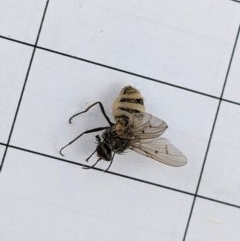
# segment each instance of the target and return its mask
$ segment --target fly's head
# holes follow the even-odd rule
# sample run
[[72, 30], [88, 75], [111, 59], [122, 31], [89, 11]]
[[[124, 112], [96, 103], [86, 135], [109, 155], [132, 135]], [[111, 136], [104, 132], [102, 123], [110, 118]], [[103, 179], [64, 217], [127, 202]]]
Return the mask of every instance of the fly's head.
[[101, 140], [100, 136], [98, 134], [96, 137], [98, 145], [97, 143], [96, 153], [97, 151], [97, 156], [102, 159], [106, 161], [111, 161], [112, 157], [112, 151], [108, 145], [105, 139]]

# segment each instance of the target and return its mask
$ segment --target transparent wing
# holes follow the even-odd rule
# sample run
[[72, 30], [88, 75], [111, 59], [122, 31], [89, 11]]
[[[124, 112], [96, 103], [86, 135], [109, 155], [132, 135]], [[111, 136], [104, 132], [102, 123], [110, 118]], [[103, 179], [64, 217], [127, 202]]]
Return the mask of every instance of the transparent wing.
[[133, 128], [131, 129], [131, 133], [128, 133], [129, 136], [133, 136], [139, 139], [152, 139], [161, 136], [164, 132], [168, 126], [167, 125], [164, 121], [150, 114], [146, 113], [134, 113], [133, 115], [132, 113], [132, 118], [131, 123], [133, 124]]
[[156, 139], [148, 140], [144, 139], [146, 140], [133, 141], [129, 147], [131, 149], [141, 154], [151, 158], [167, 165], [177, 167], [185, 165], [187, 163], [187, 159], [183, 153], [181, 152], [165, 138], [158, 138]]

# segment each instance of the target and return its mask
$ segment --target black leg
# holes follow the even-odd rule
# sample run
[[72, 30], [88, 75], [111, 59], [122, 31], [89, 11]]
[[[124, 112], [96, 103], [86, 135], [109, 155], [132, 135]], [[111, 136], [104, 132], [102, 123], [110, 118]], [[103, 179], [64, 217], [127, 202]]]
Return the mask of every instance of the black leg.
[[70, 118], [69, 121], [70, 125], [72, 123], [72, 119], [79, 115], [83, 113], [85, 113], [94, 106], [98, 104], [99, 104], [101, 111], [103, 115], [111, 127], [113, 124], [110, 120], [108, 116], [106, 114], [103, 106], [101, 102], [96, 102], [91, 105], [85, 110], [81, 112], [77, 113]]
[[66, 145], [60, 149], [60, 153], [63, 157], [64, 155], [62, 154], [62, 150], [66, 148], [66, 147], [70, 145], [78, 139], [85, 134], [99, 131], [109, 128], [110, 127], [99, 127], [97, 128], [93, 128], [95, 129], [88, 130], [84, 132], [79, 135]]
[[85, 169], [90, 169], [95, 167], [96, 165], [102, 158], [99, 158], [94, 164], [94, 165], [88, 167], [87, 168], [84, 164], [82, 168]]
[[88, 162], [88, 161], [93, 155], [97, 150], [96, 148], [95, 151], [84, 161]]
[[[96, 159], [98, 160], [91, 166], [86, 167], [84, 164], [82, 168], [85, 169], [90, 169], [95, 167], [100, 160], [102, 160], [102, 158], [98, 158], [100, 159]], [[116, 153], [114, 153], [109, 165], [107, 169], [103, 171], [106, 172], [110, 169], [110, 168], [112, 164], [115, 154]], [[96, 152], [93, 152], [89, 158], [95, 153]]]

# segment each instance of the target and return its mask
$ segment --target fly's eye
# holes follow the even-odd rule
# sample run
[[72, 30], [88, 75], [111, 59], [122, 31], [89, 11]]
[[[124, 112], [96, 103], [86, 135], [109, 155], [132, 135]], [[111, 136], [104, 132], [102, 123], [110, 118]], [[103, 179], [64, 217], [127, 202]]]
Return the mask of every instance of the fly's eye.
[[112, 152], [111, 150], [106, 144], [102, 143], [103, 144], [99, 144], [97, 147], [97, 155], [103, 159], [109, 161], [111, 160], [112, 156]]

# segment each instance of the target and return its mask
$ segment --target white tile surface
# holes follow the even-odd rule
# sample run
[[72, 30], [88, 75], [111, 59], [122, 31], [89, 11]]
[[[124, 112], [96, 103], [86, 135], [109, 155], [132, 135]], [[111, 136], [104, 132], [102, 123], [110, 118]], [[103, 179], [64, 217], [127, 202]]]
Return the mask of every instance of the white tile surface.
[[2, 157], [3, 155], [5, 150], [5, 146], [1, 145], [0, 146], [0, 157], [2, 161]]
[[240, 60], [240, 39], [238, 39], [238, 41], [235, 52], [234, 56], [233, 61], [229, 75], [226, 87], [224, 93], [224, 98], [230, 100], [240, 103], [240, 86], [239, 82], [240, 70], [239, 66]]
[[239, 179], [240, 167], [239, 159], [240, 153], [240, 145], [239, 141], [240, 131], [239, 125], [240, 121], [240, 106], [222, 102], [219, 115], [213, 137], [204, 172], [201, 184], [199, 193], [203, 195], [227, 202], [234, 203], [232, 204], [240, 205], [240, 177]]
[[8, 138], [13, 120], [19, 99], [22, 88], [29, 64], [32, 52], [32, 48], [24, 46], [2, 39], [0, 39], [0, 54], [1, 58], [0, 71], [0, 114], [0, 142], [6, 143]]
[[94, 0], [80, 2], [76, 0], [61, 0], [59, 1], [51, 1], [45, 21], [39, 44], [44, 47], [50, 48], [80, 57], [165, 81], [215, 95], [220, 95], [232, 48], [239, 22], [240, 9], [232, 1], [214, 1], [210, 0], [194, 2], [190, 0], [157, 1], [153, 0], [147, 1], [118, 1], [106, 0], [101, 2]]
[[[40, 46], [83, 58], [199, 91], [219, 96], [227, 70], [233, 45], [239, 25], [240, 5], [232, 1], [220, 0], [192, 1], [188, 0], [156, 1], [114, 1], [104, 0], [100, 2], [95, 0], [82, 1], [50, 0], [39, 42]], [[49, 240], [53, 241], [86, 240], [163, 240], [182, 241], [192, 202], [192, 196], [114, 175], [92, 170], [82, 170], [80, 166], [9, 148], [0, 177], [0, 240], [7, 241]], [[172, 168], [158, 163], [133, 152], [116, 156], [110, 171], [147, 181], [190, 192], [195, 191], [213, 122], [218, 100], [194, 93], [165, 85], [75, 59], [37, 49], [35, 54], [11, 141], [13, 145], [59, 157], [59, 149], [82, 131], [101, 125], [105, 126], [106, 122], [97, 108], [73, 121], [73, 125], [67, 125], [68, 118], [97, 100], [101, 100], [106, 108], [107, 114], [111, 117], [111, 105], [113, 100], [124, 85], [131, 84], [141, 90], [144, 96], [147, 111], [165, 120], [170, 127], [164, 135], [185, 153], [189, 163], [183, 168]], [[18, 1], [0, 1], [0, 57], [0, 143], [6, 143], [33, 48], [3, 39], [4, 36], [31, 43], [35, 42], [45, 5], [46, 0], [32, 1], [28, 0]], [[223, 102], [221, 108], [200, 187], [199, 194], [211, 198], [240, 205], [239, 186], [239, 106]], [[188, 241], [225, 240], [239, 240], [239, 209], [197, 198], [187, 236]], [[84, 137], [65, 151], [65, 158], [80, 163], [95, 149], [94, 134]], [[238, 44], [223, 98], [239, 102], [238, 92], [239, 68], [239, 42]], [[3, 154], [6, 147], [0, 145], [0, 158]], [[106, 169], [107, 163], [101, 162], [98, 167]]]
[[13, 149], [9, 149], [4, 170], [1, 175], [0, 190], [0, 232], [2, 240], [7, 241], [17, 240], [21, 241], [44, 240], [129, 240], [159, 240], [160, 237], [167, 241], [181, 240], [191, 203], [192, 197], [119, 177], [107, 175], [103, 173], [85, 171], [69, 164]]
[[[86, 106], [98, 100], [102, 101], [106, 108], [107, 113], [111, 116], [111, 105], [121, 88], [127, 84], [133, 84], [141, 90], [145, 96], [147, 111], [165, 120], [169, 126], [165, 136], [167, 137], [185, 153], [188, 158], [188, 165], [179, 169], [166, 166], [135, 153], [129, 153], [117, 156], [111, 169], [113, 171], [157, 183], [189, 191], [194, 192], [199, 175], [216, 109], [216, 100], [177, 89], [147, 80], [143, 80], [132, 76], [64, 57], [56, 55], [43, 51], [37, 51], [29, 79], [12, 139], [11, 144], [32, 150], [38, 151], [55, 156], [60, 156], [58, 152], [60, 148], [86, 129], [108, 125], [97, 108], [75, 120], [72, 126], [67, 123], [70, 116], [86, 108]], [[83, 138], [65, 150], [65, 158], [82, 164], [95, 148], [95, 133]], [[106, 163], [101, 163], [100, 166], [106, 169]], [[85, 81], [86, 86], [82, 86]]]
[[186, 241], [204, 241], [208, 240], [227, 241], [225, 240], [238, 241], [240, 234], [239, 228], [240, 224], [240, 210], [232, 207], [223, 205], [218, 203], [211, 202], [201, 199], [197, 199], [193, 214], [192, 219], [187, 236]]
[[0, 35], [7, 37], [34, 44], [36, 40], [41, 21], [45, 6], [47, 0], [36, 0], [38, 1], [24, 0], [19, 1], [17, 0], [9, 0], [5, 1], [0, 1]]
[[0, 145], [0, 169], [2, 165], [2, 159], [4, 154], [5, 148], [5, 146], [4, 145]]

